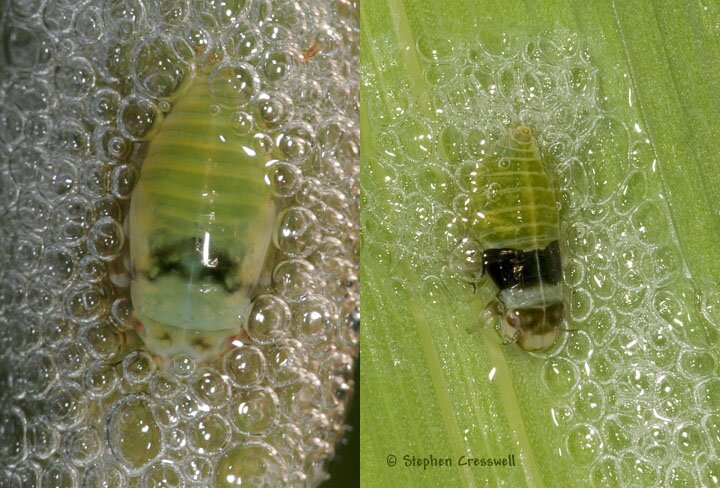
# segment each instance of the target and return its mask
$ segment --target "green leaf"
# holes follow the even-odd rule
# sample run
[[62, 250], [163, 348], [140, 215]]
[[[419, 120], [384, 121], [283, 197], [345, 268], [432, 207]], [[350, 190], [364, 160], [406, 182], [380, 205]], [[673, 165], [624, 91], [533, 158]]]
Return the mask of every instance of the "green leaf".
[[[361, 481], [363, 486], [597, 486], [708, 485], [719, 470], [720, 439], [709, 432], [720, 406], [719, 304], [720, 264], [715, 244], [720, 241], [720, 159], [718, 155], [720, 100], [720, 7], [710, 2], [568, 2], [368, 0], [361, 3], [361, 39], [362, 280], [363, 328], [361, 340]], [[572, 152], [588, 179], [587, 188], [560, 185], [570, 197], [588, 197], [580, 211], [562, 211], [563, 227], [572, 258], [565, 275], [572, 274], [570, 328], [578, 328], [547, 354], [530, 354], [505, 345], [482, 313], [493, 292], [481, 281], [476, 292], [455, 277], [435, 228], [458, 194], [457, 169], [469, 157], [472, 122], [496, 124], [491, 115], [463, 111], [462, 103], [486, 107], [494, 104], [452, 91], [459, 83], [435, 83], [442, 76], [454, 77], [473, 64], [471, 46], [482, 45], [495, 73], [518, 52], [526, 40], [549, 39], [562, 49], [580, 46], [580, 50], [550, 64], [564, 68], [582, 92], [583, 75], [566, 60], [580, 60], [597, 71], [594, 111], [564, 125], [571, 140], [584, 142]], [[518, 462], [514, 467], [457, 466], [460, 456], [502, 458], [512, 454]], [[534, 115], [540, 122], [577, 105], [565, 98], [552, 105], [535, 104], [547, 112]], [[450, 458], [453, 466], [406, 466], [405, 458]], [[466, 137], [454, 146], [447, 122]], [[444, 170], [450, 175], [448, 189], [435, 191]]]

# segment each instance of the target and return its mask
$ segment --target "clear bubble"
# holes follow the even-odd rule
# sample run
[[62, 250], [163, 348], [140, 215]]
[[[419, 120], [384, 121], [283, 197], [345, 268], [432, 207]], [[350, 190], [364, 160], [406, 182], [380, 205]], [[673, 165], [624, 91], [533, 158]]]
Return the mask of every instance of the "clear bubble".
[[578, 381], [578, 373], [573, 363], [566, 359], [562, 358], [552, 358], [547, 361], [543, 367], [543, 378], [546, 386], [554, 395], [561, 395], [569, 393]]
[[612, 456], [603, 456], [593, 465], [591, 476], [593, 486], [599, 488], [619, 488], [621, 485], [621, 469], [618, 460]]
[[77, 425], [82, 421], [87, 410], [87, 399], [79, 386], [74, 383], [66, 382], [55, 386], [48, 392], [44, 405], [47, 418], [56, 426], [61, 429], [68, 429]]
[[129, 382], [133, 384], [141, 383], [145, 383], [151, 380], [156, 370], [156, 365], [151, 355], [143, 351], [134, 351], [122, 360], [123, 377]]
[[716, 361], [711, 353], [707, 351], [685, 350], [680, 353], [678, 363], [679, 369], [687, 376], [698, 379], [707, 377], [711, 375], [715, 369], [716, 365]]
[[143, 3], [139, 0], [109, 0], [104, 6], [103, 12], [105, 24], [112, 29], [117, 37], [121, 39], [133, 39], [139, 33], [145, 22], [145, 11]]
[[184, 354], [178, 354], [173, 356], [170, 362], [170, 367], [173, 372], [178, 376], [182, 378], [188, 377], [194, 373], [196, 369], [196, 364], [194, 360], [191, 356]]
[[54, 360], [53, 355], [44, 350], [33, 352], [33, 353], [27, 357], [25, 361], [21, 380], [26, 391], [33, 395], [42, 395], [47, 392], [50, 387], [55, 384], [58, 378], [57, 366]]
[[657, 379], [655, 385], [655, 395], [657, 398], [657, 411], [665, 418], [674, 418], [680, 414], [686, 407], [687, 385], [672, 374], [662, 374]]
[[222, 64], [212, 72], [209, 79], [210, 89], [210, 94], [215, 102], [224, 107], [232, 109], [242, 107], [255, 98], [260, 87], [260, 78], [253, 66], [247, 63], [238, 63], [236, 64]]
[[84, 166], [80, 176], [83, 188], [90, 197], [97, 197], [107, 193], [108, 185], [108, 177], [107, 168], [105, 164], [97, 160], [93, 160]]
[[17, 18], [22, 19], [27, 19], [31, 17], [35, 14], [39, 13], [41, 7], [43, 3], [41, 0], [13, 0], [10, 4], [10, 10]]
[[175, 404], [167, 403], [160, 403], [155, 409], [155, 419], [160, 426], [165, 427], [176, 427], [180, 421], [180, 417], [177, 406]]
[[261, 32], [256, 26], [246, 22], [241, 21], [235, 26], [230, 34], [224, 38], [224, 48], [227, 54], [232, 57], [241, 60], [249, 60], [257, 58], [263, 52], [264, 44]]
[[98, 397], [105, 397], [114, 391], [118, 380], [116, 370], [112, 367], [102, 363], [98, 363], [90, 367], [85, 373], [83, 379], [83, 383], [89, 394]]
[[94, 325], [88, 328], [85, 334], [85, 339], [90, 347], [90, 352], [95, 356], [102, 359], [109, 359], [115, 356], [120, 350], [124, 339], [113, 325], [107, 322]]
[[14, 237], [10, 251], [12, 260], [22, 268], [29, 270], [33, 269], [39, 262], [42, 255], [43, 247], [43, 242], [42, 238], [32, 233], [21, 232]]
[[161, 0], [155, 8], [155, 12], [161, 22], [170, 26], [181, 26], [186, 19], [189, 8], [188, 1], [179, 2], [172, 0]]
[[46, 155], [37, 149], [24, 146], [20, 146], [11, 152], [9, 156], [0, 153], [3, 158], [2, 162], [8, 166], [9, 174], [13, 181], [19, 185], [29, 185], [37, 178], [39, 168], [47, 167]]
[[336, 310], [333, 302], [321, 296], [309, 296], [302, 300], [293, 304], [293, 325], [298, 335], [305, 341], [312, 343], [316, 343], [327, 339], [334, 331], [336, 326], [337, 320]]
[[258, 441], [251, 441], [234, 447], [224, 452], [218, 462], [214, 477], [215, 485], [219, 488], [226, 488], [240, 486], [277, 486], [284, 478], [285, 468], [284, 464], [276, 450], [269, 445]]
[[95, 151], [99, 157], [106, 158], [114, 161], [123, 159], [127, 156], [132, 147], [129, 141], [127, 141], [119, 130], [113, 127], [105, 126], [101, 126], [96, 128], [93, 134], [93, 144]]
[[650, 243], [663, 242], [663, 237], [667, 235], [668, 229], [668, 222], [667, 218], [658, 206], [658, 205], [651, 201], [648, 201], [638, 207], [631, 215], [631, 220], [638, 233], [640, 238]]
[[143, 488], [185, 488], [185, 481], [178, 469], [167, 463], [159, 463], [149, 467], [142, 478], [143, 482]]
[[97, 319], [104, 314], [107, 308], [107, 297], [102, 289], [89, 286], [79, 285], [81, 286], [71, 286], [68, 290], [65, 296], [65, 309], [71, 318], [79, 322], [91, 322]]
[[276, 339], [285, 335], [291, 321], [291, 313], [289, 307], [281, 298], [271, 295], [263, 295], [256, 298], [253, 303], [249, 318], [245, 326], [247, 332], [254, 341], [260, 344], [269, 344], [275, 342]]
[[94, 461], [94, 459], [102, 454], [102, 446], [99, 433], [93, 427], [87, 427], [76, 431], [70, 434], [65, 440], [65, 450], [70, 461], [77, 465], [86, 465]]
[[690, 459], [696, 459], [699, 454], [706, 451], [707, 447], [705, 443], [705, 437], [699, 428], [692, 424], [685, 423], [680, 425], [675, 429], [674, 436], [674, 441], [678, 451], [682, 455]]
[[264, 355], [258, 348], [251, 346], [243, 346], [236, 349], [229, 350], [224, 359], [224, 369], [229, 378], [238, 387], [245, 388], [253, 386], [259, 383], [264, 377], [266, 373], [266, 361]]
[[643, 202], [645, 198], [647, 182], [647, 178], [643, 172], [638, 171], [630, 174], [626, 179], [620, 189], [618, 198], [614, 200], [614, 204], [619, 213], [623, 214], [627, 214]]
[[39, 112], [48, 109], [54, 104], [55, 100], [54, 93], [48, 82], [39, 77], [23, 76], [14, 77], [6, 93], [6, 99], [13, 100], [20, 109], [29, 112]]
[[77, 475], [76, 470], [64, 463], [57, 462], [49, 465], [43, 470], [43, 487], [75, 487]]
[[237, 134], [243, 136], [249, 134], [252, 130], [254, 126], [254, 120], [252, 116], [246, 112], [238, 111], [231, 118], [231, 123], [233, 131]]
[[75, 196], [64, 200], [54, 208], [55, 220], [55, 234], [58, 239], [71, 247], [80, 244], [88, 233], [94, 217], [93, 207], [89, 200], [79, 196]]
[[582, 466], [590, 465], [602, 452], [604, 447], [602, 437], [598, 431], [592, 426], [588, 424], [578, 424], [570, 429], [567, 435], [567, 449], [568, 453], [575, 462]]
[[316, 286], [316, 274], [313, 266], [306, 261], [299, 259], [292, 259], [278, 264], [273, 272], [273, 282], [277, 291], [286, 297], [291, 300], [297, 300], [308, 294], [312, 293]]
[[316, 217], [312, 212], [303, 207], [288, 207], [278, 214], [276, 218], [275, 231], [273, 235], [273, 241], [280, 251], [291, 257], [304, 257], [312, 253], [318, 245], [320, 240], [320, 227]]
[[40, 67], [48, 62], [49, 58], [49, 43], [47, 37], [36, 30], [28, 29], [20, 25], [16, 25], [8, 24], [4, 29], [2, 41], [4, 45], [4, 56], [9, 66], [21, 69], [29, 69]]
[[313, 145], [315, 136], [313, 129], [308, 124], [295, 124], [285, 128], [278, 137], [276, 142], [277, 146], [285, 157], [290, 161], [297, 164], [302, 164], [308, 156]]
[[160, 429], [156, 422], [153, 412], [153, 405], [147, 400], [141, 396], [131, 396], [120, 401], [112, 408], [107, 426], [107, 432], [109, 443], [114, 455], [130, 470], [138, 470], [151, 464], [160, 453], [162, 445], [162, 438]]
[[103, 217], [95, 222], [91, 230], [88, 243], [91, 251], [96, 256], [105, 261], [110, 261], [116, 258], [120, 253], [122, 249], [124, 241], [124, 234], [122, 225], [111, 218], [107, 217]]
[[258, 121], [263, 128], [272, 129], [280, 127], [284, 123], [292, 116], [293, 109], [292, 102], [288, 97], [279, 94], [273, 95], [266, 93], [261, 93], [257, 98], [256, 107], [256, 112], [258, 116]]
[[682, 271], [683, 267], [679, 250], [672, 246], [660, 246], [643, 256], [641, 263], [641, 269], [649, 278], [659, 282], [671, 281], [679, 275]]
[[306, 362], [306, 358], [301, 344], [296, 341], [283, 341], [271, 345], [266, 352], [266, 357], [270, 382], [277, 386], [283, 386], [291, 383], [297, 380], [303, 371]]
[[697, 405], [702, 409], [709, 412], [715, 412], [720, 411], [720, 379], [712, 378], [702, 382], [695, 387], [694, 395]]
[[88, 7], [82, 9], [76, 14], [73, 25], [74, 38], [81, 42], [90, 43], [97, 41], [102, 35], [104, 27], [101, 10], [96, 7]]
[[72, 254], [63, 247], [58, 246], [46, 249], [43, 255], [43, 273], [48, 285], [54, 287], [63, 287], [73, 275], [75, 270], [75, 260]]
[[4, 407], [0, 412], [0, 453], [5, 461], [10, 464], [15, 464], [21, 461], [26, 455], [26, 420], [20, 410]]
[[73, 158], [81, 158], [90, 152], [90, 137], [85, 125], [81, 122], [76, 120], [69, 119], [60, 121], [56, 126], [53, 134], [52, 143], [53, 150], [67, 155]]
[[160, 111], [154, 103], [149, 99], [137, 94], [126, 97], [120, 102], [120, 106], [117, 117], [117, 123], [118, 127], [126, 138], [136, 141], [150, 140], [160, 128], [162, 116]]
[[696, 486], [692, 472], [685, 467], [678, 464], [674, 464], [667, 468], [665, 475], [665, 486], [672, 487], [678, 487]]
[[134, 186], [138, 178], [138, 172], [135, 166], [127, 164], [122, 164], [114, 167], [110, 175], [110, 192], [116, 197], [120, 199], [128, 199], [131, 197]]
[[449, 40], [442, 38], [426, 36], [420, 36], [417, 42], [417, 50], [426, 60], [431, 61], [447, 60], [452, 57], [454, 48]]
[[188, 427], [188, 438], [193, 447], [201, 454], [206, 454], [215, 452], [223, 448], [227, 441], [229, 433], [229, 429], [227, 421], [219, 415], [209, 415], [199, 419]]
[[123, 488], [127, 487], [126, 478], [122, 471], [118, 467], [111, 463], [105, 463], [93, 466], [88, 469], [84, 478], [83, 488], [110, 488], [112, 487]]
[[86, 96], [93, 88], [95, 84], [95, 75], [91, 62], [82, 57], [75, 57], [63, 61], [56, 69], [55, 74], [55, 86], [65, 95], [78, 98]]
[[300, 169], [294, 165], [285, 162], [273, 161], [272, 164], [267, 165], [265, 180], [267, 184], [269, 184], [274, 195], [280, 197], [292, 197], [298, 190], [302, 180], [302, 173]]
[[[27, 438], [28, 448], [31, 448], [35, 458], [40, 459], [46, 459], [54, 454], [59, 445], [59, 437], [58, 432], [45, 421], [37, 421], [27, 425]], [[4, 443], [2, 445], [8, 445]]]
[[230, 417], [233, 423], [234, 428], [243, 434], [254, 435], [260, 435], [265, 434], [275, 427], [278, 420], [279, 401], [277, 395], [271, 388], [263, 387], [256, 387], [240, 391], [233, 399], [230, 406]]
[[115, 325], [122, 327], [131, 323], [132, 307], [129, 299], [124, 297], [122, 298], [118, 298], [114, 300], [111, 306], [111, 313], [110, 318]]
[[181, 30], [176, 34], [172, 40], [172, 45], [175, 52], [179, 59], [189, 62], [200, 59], [207, 55], [211, 45], [211, 40], [208, 32], [196, 26], [190, 25]]
[[184, 462], [183, 470], [187, 479], [192, 482], [203, 485], [210, 485], [211, 481], [210, 479], [213, 471], [213, 466], [211, 462], [204, 457], [198, 456], [192, 456]]
[[56, 363], [62, 376], [76, 376], [82, 373], [87, 365], [89, 359], [84, 346], [76, 342], [70, 342], [59, 347], [56, 352]]
[[293, 57], [289, 52], [283, 51], [274, 51], [276, 52], [271, 52], [266, 55], [263, 64], [263, 73], [268, 80], [272, 82], [277, 82], [284, 79], [290, 75], [295, 68], [295, 61]]
[[614, 414], [603, 420], [602, 426], [608, 449], [614, 452], [619, 452], [632, 446], [633, 440], [630, 432], [634, 426], [631, 421], [624, 415]]
[[591, 295], [587, 290], [580, 288], [573, 291], [570, 298], [570, 317], [576, 322], [580, 323], [586, 320], [593, 308], [593, 300]]
[[665, 462], [667, 457], [670, 446], [670, 440], [671, 432], [668, 431], [665, 424], [654, 424], [648, 428], [643, 436], [639, 441], [638, 444], [650, 461]]
[[154, 375], [151, 380], [150, 386], [152, 394], [157, 398], [171, 398], [181, 391], [181, 385], [174, 377], [174, 376], [164, 371], [160, 371]]
[[220, 407], [226, 404], [229, 396], [228, 386], [222, 376], [217, 372], [210, 370], [204, 370], [199, 373], [198, 377], [192, 386], [195, 397], [204, 404], [213, 407]]
[[250, 149], [260, 156], [265, 155], [270, 155], [274, 148], [274, 142], [271, 136], [267, 134], [263, 133], [255, 133], [252, 139]]
[[575, 410], [577, 414], [588, 420], [596, 420], [602, 418], [605, 410], [605, 396], [602, 389], [598, 384], [591, 381], [580, 383], [576, 391], [576, 395]]
[[449, 203], [451, 200], [451, 175], [443, 167], [436, 165], [425, 165], [419, 173], [416, 181], [419, 191], [428, 196], [440, 202], [445, 202]]
[[434, 145], [434, 137], [428, 124], [423, 119], [408, 119], [402, 125], [398, 127], [398, 135], [400, 142], [400, 148], [410, 160], [417, 162], [422, 161], [429, 157]]
[[22, 114], [17, 110], [12, 107], [7, 107], [0, 110], [0, 141], [8, 145], [13, 143], [23, 134], [23, 125], [24, 123]]
[[354, 359], [347, 354], [339, 353], [334, 353], [321, 364], [318, 375], [323, 387], [323, 398], [326, 403], [332, 405], [340, 405], [346, 403], [352, 393], [353, 385]]
[[[468, 238], [462, 238], [452, 252], [450, 259], [450, 265], [452, 269], [464, 275], [473, 275], [482, 269], [482, 247], [478, 241]], [[448, 231], [447, 227], [442, 231]]]
[[142, 40], [135, 45], [131, 57], [131, 70], [134, 81], [138, 87], [153, 98], [163, 98], [170, 97], [179, 87], [185, 74], [181, 63], [174, 51], [171, 40], [167, 36], [160, 35]]

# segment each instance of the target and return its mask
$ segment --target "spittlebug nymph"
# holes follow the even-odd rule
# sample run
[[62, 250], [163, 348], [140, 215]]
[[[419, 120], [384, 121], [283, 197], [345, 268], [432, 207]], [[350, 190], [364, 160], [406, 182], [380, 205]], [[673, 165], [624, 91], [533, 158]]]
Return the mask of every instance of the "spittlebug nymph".
[[255, 153], [246, 139], [234, 134], [228, 118], [211, 116], [208, 74], [199, 71], [185, 93], [178, 100], [155, 137], [150, 141], [139, 179], [132, 197], [129, 218], [130, 253], [132, 270], [130, 287], [135, 327], [151, 352], [164, 356], [182, 352], [197, 358], [206, 358], [218, 353], [230, 337], [240, 331], [241, 317], [249, 308], [252, 291], [260, 276], [271, 238], [276, 209], [269, 188], [264, 182], [266, 158]]
[[480, 241], [484, 243], [483, 260], [483, 273], [488, 275], [498, 288], [494, 306], [502, 315], [500, 331], [506, 342], [517, 342], [524, 350], [541, 350], [550, 347], [555, 341], [558, 329], [563, 322], [565, 309], [562, 288], [562, 271], [559, 241], [559, 216], [556, 192], [529, 127], [521, 125], [510, 129], [498, 140], [493, 153], [484, 166], [485, 177], [493, 189], [488, 200], [476, 217], [480, 230]]

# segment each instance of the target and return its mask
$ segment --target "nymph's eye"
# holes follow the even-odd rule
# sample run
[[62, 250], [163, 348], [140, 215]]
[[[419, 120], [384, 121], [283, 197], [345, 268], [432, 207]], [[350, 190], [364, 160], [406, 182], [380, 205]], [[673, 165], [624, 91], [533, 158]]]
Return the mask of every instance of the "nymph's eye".
[[161, 343], [167, 347], [171, 346], [173, 341], [172, 337], [169, 333], [165, 332], [163, 332], [157, 335], [157, 341]]
[[196, 339], [191, 340], [191, 345], [197, 349], [201, 351], [206, 351], [210, 349], [210, 345], [204, 340], [200, 338], [196, 338]]
[[519, 312], [516, 310], [509, 313], [506, 315], [506, 319], [509, 324], [516, 328], [518, 328], [521, 326], [522, 320], [520, 317]]

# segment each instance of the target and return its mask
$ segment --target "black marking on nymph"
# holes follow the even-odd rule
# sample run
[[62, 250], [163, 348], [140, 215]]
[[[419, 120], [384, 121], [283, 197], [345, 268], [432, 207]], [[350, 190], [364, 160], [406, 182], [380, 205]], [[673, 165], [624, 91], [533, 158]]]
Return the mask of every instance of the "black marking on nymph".
[[195, 282], [211, 281], [221, 285], [230, 293], [237, 291], [242, 285], [237, 279], [238, 263], [230, 257], [226, 251], [212, 247], [209, 253], [215, 266], [206, 266], [202, 264], [201, 252], [198, 247], [201, 241], [194, 238], [181, 241], [177, 241], [171, 244], [155, 247], [150, 251], [151, 267], [148, 273], [148, 278], [152, 281], [161, 277], [173, 274], [180, 276], [184, 280], [191, 280]]
[[562, 273], [559, 243], [556, 239], [545, 248], [525, 251], [509, 248], [503, 248], [487, 249], [483, 251], [483, 274], [487, 273], [501, 290], [512, 288], [525, 288], [540, 283], [557, 284], [561, 282]]

